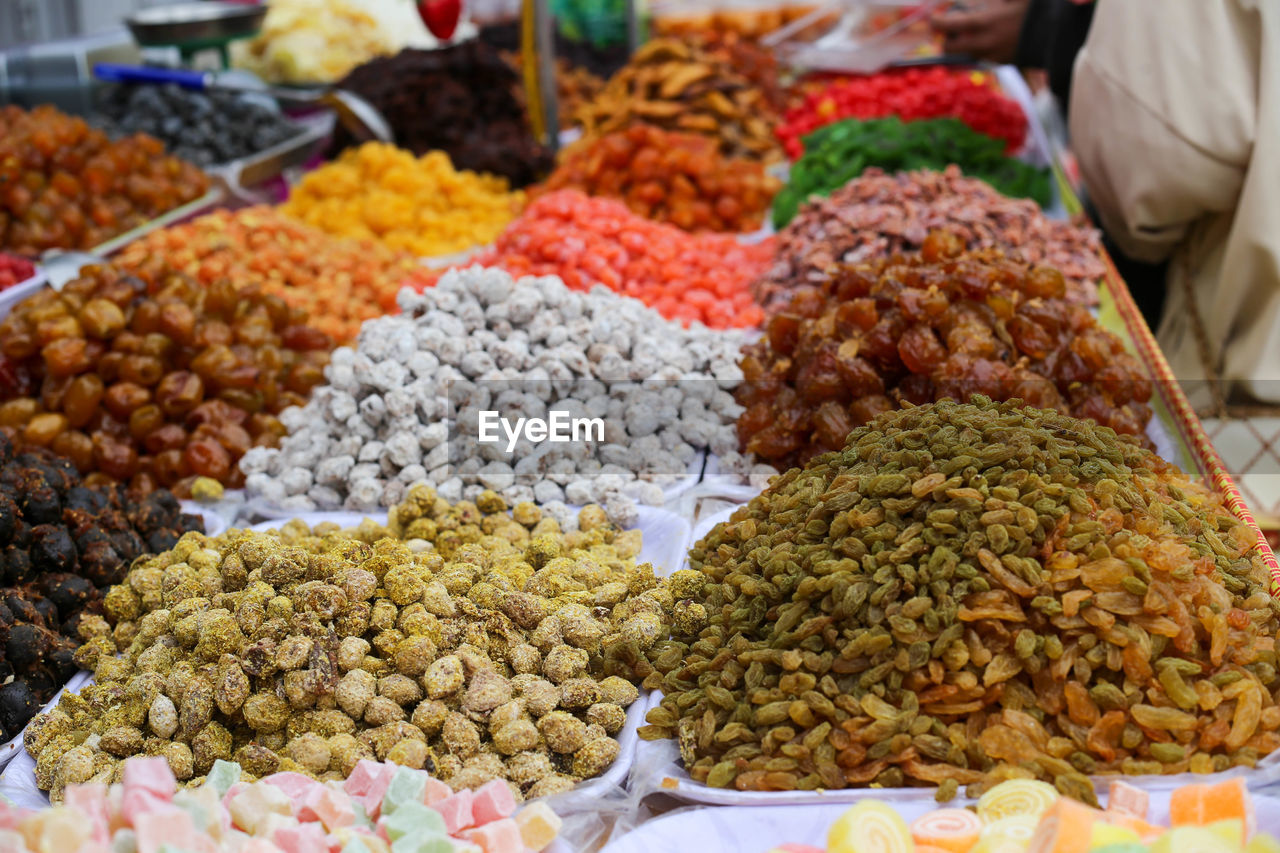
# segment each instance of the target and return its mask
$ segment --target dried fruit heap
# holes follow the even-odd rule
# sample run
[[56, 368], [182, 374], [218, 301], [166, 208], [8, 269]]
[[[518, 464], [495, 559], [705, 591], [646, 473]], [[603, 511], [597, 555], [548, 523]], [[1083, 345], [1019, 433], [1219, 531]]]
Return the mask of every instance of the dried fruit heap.
[[[391, 124], [397, 143], [417, 155], [442, 150], [458, 169], [487, 173], [507, 178], [512, 187], [522, 188], [542, 178], [554, 166], [551, 152], [533, 138], [523, 105], [517, 95], [521, 80], [494, 48], [475, 38], [430, 50], [406, 49], [393, 56], [376, 58], [354, 69], [337, 85], [369, 100]], [[349, 134], [339, 127], [336, 143], [343, 147], [356, 144]]]
[[182, 275], [170, 275], [150, 286], [110, 265], [87, 267], [60, 291], [45, 288], [20, 303], [0, 324], [0, 429], [10, 429], [20, 446], [48, 447], [71, 458], [90, 483], [116, 480], [144, 494], [159, 486], [185, 489], [196, 476], [206, 476], [234, 486], [243, 483], [235, 463], [251, 445], [273, 445], [285, 431], [275, 415], [288, 406], [303, 404], [312, 387], [322, 382], [332, 339], [306, 324], [306, 315], [252, 286], [238, 289], [226, 279], [204, 286]]
[[354, 339], [364, 320], [396, 312], [396, 295], [404, 278], [419, 267], [416, 259], [370, 240], [340, 239], [292, 219], [274, 208], [258, 206], [234, 211], [224, 210], [147, 235], [123, 249], [116, 262], [153, 284], [175, 271], [187, 274], [206, 285], [227, 278], [237, 285], [261, 284], [264, 290], [283, 298], [290, 306], [305, 310], [313, 325], [342, 344]]
[[623, 131], [588, 140], [565, 152], [557, 169], [539, 190], [576, 189], [592, 195], [624, 199], [629, 209], [642, 216], [692, 231], [744, 232], [759, 229], [773, 196], [782, 184], [767, 174], [759, 160], [724, 157], [712, 139], [696, 134], [670, 132], [639, 123]]
[[642, 654], [655, 642], [671, 602], [648, 564], [636, 565], [640, 532], [620, 532], [595, 505], [580, 511], [578, 532], [566, 534], [531, 503], [508, 508], [493, 492], [453, 506], [422, 486], [391, 512], [391, 531], [368, 522], [346, 536], [330, 524], [312, 531], [295, 521], [274, 534], [235, 530], [214, 539], [185, 536], [172, 551], [135, 564], [123, 584], [110, 589], [103, 602], [115, 632], [93, 638], [77, 654], [77, 661], [94, 672], [95, 683], [31, 724], [25, 746], [37, 760], [36, 781], [57, 802], [65, 785], [110, 777], [120, 759], [138, 753], [165, 756], [180, 781], [208, 773], [215, 759], [234, 760], [255, 777], [289, 769], [326, 780], [346, 778], [362, 757], [428, 770], [457, 789], [479, 787], [494, 778], [509, 780], [515, 792], [532, 797], [560, 792], [604, 771], [618, 756], [617, 732], [638, 692], [631, 682], [649, 673]]
[[705, 134], [718, 141], [721, 152], [728, 156], [781, 160], [781, 151], [772, 131], [776, 118], [763, 91], [735, 69], [728, 60], [674, 39], [654, 39], [639, 49], [628, 64], [610, 79], [601, 93], [578, 111], [577, 117], [586, 138], [613, 133], [636, 123], [652, 124], [671, 130]]
[[47, 249], [89, 249], [206, 193], [210, 178], [192, 164], [164, 154], [163, 143], [142, 133], [113, 142], [101, 130], [91, 129], [83, 119], [66, 115], [48, 105], [27, 112], [13, 105], [0, 109], [0, 248], [34, 256]]
[[1018, 397], [1033, 405], [1093, 419], [1121, 433], [1142, 436], [1152, 414], [1147, 404], [1152, 388], [1141, 365], [1116, 336], [1100, 327], [1087, 309], [1066, 299], [1064, 277], [1051, 267], [1027, 267], [993, 251], [964, 255], [959, 239], [944, 231], [926, 237], [920, 254], [835, 268], [820, 285], [797, 288], [786, 311], [768, 319], [765, 338], [744, 350], [743, 383], [735, 394], [746, 410], [737, 422], [742, 448], [782, 469], [843, 446], [850, 430], [905, 402], [918, 404], [948, 397], [963, 401], [976, 392], [1001, 400]]
[[166, 550], [186, 531], [203, 529], [200, 519], [183, 513], [170, 492], [158, 491], [137, 502], [116, 487], [86, 488], [70, 461], [43, 449], [16, 454], [7, 437], [0, 433], [0, 685], [0, 742], [15, 736], [77, 669], [71, 653], [88, 632], [106, 627], [99, 615], [100, 588], [121, 581], [130, 562], [142, 554]]
[[653, 649], [666, 696], [640, 735], [678, 738], [684, 762], [697, 781], [745, 789], [936, 785], [943, 800], [965, 784], [981, 790], [1004, 779], [1034, 774], [1076, 798], [1092, 799], [1091, 773], [1202, 773], [1253, 763], [1280, 745], [1275, 641], [1280, 622], [1254, 532], [1227, 513], [1214, 495], [1153, 454], [1089, 422], [978, 397], [972, 405], [947, 401], [884, 415], [850, 435], [846, 448], [790, 471], [691, 549], [693, 571], [677, 572], [669, 587], [676, 602], [704, 602], [707, 625], [675, 625], [675, 641]]
[[394, 251], [430, 257], [458, 253], [492, 242], [525, 205], [524, 192], [510, 191], [506, 178], [453, 168], [447, 153], [432, 150], [418, 158], [402, 148], [370, 141], [359, 147], [346, 150], [339, 158], [309, 173], [293, 189], [281, 212], [334, 236], [379, 241]]
[[1063, 272], [1070, 301], [1096, 305], [1098, 299], [1096, 284], [1106, 275], [1097, 231], [1046, 217], [1032, 201], [1007, 198], [980, 180], [962, 175], [953, 165], [942, 172], [921, 171], [891, 175], [870, 168], [825, 199], [815, 199], [803, 205], [788, 226], [779, 233], [776, 260], [770, 271], [752, 286], [759, 303], [772, 309], [784, 306], [794, 288], [821, 281], [834, 263], [860, 263], [919, 248], [931, 230], [945, 230], [958, 235], [969, 249], [995, 248], [1015, 254], [1027, 263], [1049, 265]]

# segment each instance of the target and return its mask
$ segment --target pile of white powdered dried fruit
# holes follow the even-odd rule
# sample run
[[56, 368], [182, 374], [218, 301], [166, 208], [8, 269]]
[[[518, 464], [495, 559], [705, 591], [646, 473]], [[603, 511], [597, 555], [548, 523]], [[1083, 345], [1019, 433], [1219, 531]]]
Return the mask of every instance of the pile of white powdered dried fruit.
[[[571, 291], [556, 277], [514, 279], [502, 270], [473, 267], [446, 273], [435, 287], [418, 294], [406, 289], [398, 296], [402, 314], [366, 321], [354, 347], [337, 348], [325, 373], [329, 384], [316, 388], [307, 406], [286, 410], [280, 417], [289, 431], [278, 449], [254, 448], [240, 461], [250, 499], [289, 511], [346, 509], [364, 512], [398, 503], [413, 483], [428, 483], [448, 500], [471, 499], [488, 488], [511, 502], [534, 500], [561, 522], [573, 524], [567, 505], [601, 504], [617, 524], [634, 525], [638, 504], [662, 505], [665, 487], [684, 477], [705, 448], [721, 457], [721, 465], [763, 484], [774, 471], [769, 466], [752, 466], [738, 455], [734, 423], [741, 411], [731, 394], [743, 376], [737, 364], [743, 333], [680, 326], [635, 300], [599, 287], [588, 293]], [[505, 432], [495, 443], [479, 443], [478, 412], [495, 411], [512, 423], [521, 415], [544, 417], [551, 410], [603, 422], [604, 440], [534, 443], [522, 437], [510, 453]]]

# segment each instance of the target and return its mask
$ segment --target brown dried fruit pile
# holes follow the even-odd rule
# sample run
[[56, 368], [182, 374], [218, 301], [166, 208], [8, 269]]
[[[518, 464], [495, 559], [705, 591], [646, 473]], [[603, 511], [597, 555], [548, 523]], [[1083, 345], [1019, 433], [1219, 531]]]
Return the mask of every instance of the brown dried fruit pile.
[[226, 278], [204, 285], [182, 274], [156, 275], [150, 284], [111, 265], [90, 265], [60, 291], [45, 288], [18, 304], [0, 323], [0, 429], [12, 432], [18, 447], [47, 447], [71, 459], [90, 484], [118, 481], [143, 494], [163, 486], [185, 496], [197, 476], [207, 476], [234, 488], [244, 484], [236, 462], [251, 446], [274, 446], [286, 431], [276, 416], [290, 406], [302, 406], [313, 387], [321, 383], [333, 340], [307, 323], [307, 314], [253, 284], [237, 288]]
[[214, 539], [188, 534], [171, 551], [136, 563], [125, 580], [104, 596], [107, 624], [77, 652], [76, 661], [94, 672], [95, 683], [32, 722], [25, 743], [36, 764], [36, 781], [56, 801], [68, 783], [118, 780], [124, 758], [136, 754], [164, 755], [180, 781], [200, 777], [219, 759], [235, 760], [254, 777], [291, 769], [322, 779], [344, 779], [361, 757], [427, 769], [456, 788], [475, 788], [494, 778], [505, 778], [518, 796], [557, 794], [607, 769], [617, 757], [626, 707], [639, 697], [633, 683], [651, 671], [642, 657], [669, 616], [671, 601], [647, 564], [636, 565], [640, 531], [619, 531], [596, 505], [579, 512], [579, 532], [565, 534], [533, 504], [507, 505], [492, 492], [452, 505], [421, 486], [391, 513], [390, 530], [368, 522], [351, 531], [292, 522], [273, 534], [234, 530]]
[[1030, 405], [1092, 419], [1121, 433], [1142, 436], [1152, 415], [1147, 403], [1153, 390], [1140, 363], [1115, 335], [1101, 328], [1086, 307], [1064, 299], [1064, 277], [1051, 267], [1026, 267], [993, 250], [966, 255], [957, 236], [936, 231], [924, 240], [921, 254], [877, 260], [864, 265], [835, 267], [819, 285], [796, 289], [789, 307], [767, 320], [765, 337], [744, 351], [743, 378], [735, 397], [746, 409], [737, 422], [741, 448], [782, 469], [843, 446], [850, 431], [904, 402], [919, 404], [947, 397], [963, 401], [975, 393], [998, 399], [1020, 398]]
[[697, 782], [749, 791], [938, 784], [940, 800], [969, 784], [971, 795], [1007, 778], [1036, 776], [1083, 800], [1094, 797], [1088, 774], [1205, 773], [1253, 763], [1280, 746], [1276, 640], [1280, 610], [1254, 532], [1229, 514], [1213, 494], [1155, 456], [1107, 429], [1052, 412], [975, 398], [974, 404], [937, 403], [886, 414], [852, 434], [845, 449], [788, 472], [691, 549], [692, 567], [670, 581], [677, 608], [704, 605], [710, 623], [700, 631], [677, 625], [673, 640], [652, 650], [662, 676], [646, 680], [667, 694], [640, 732], [646, 739], [677, 738], [685, 765]]
[[764, 91], [734, 69], [727, 60], [673, 39], [656, 39], [639, 48], [629, 63], [609, 80], [602, 93], [579, 109], [575, 117], [587, 139], [623, 130], [638, 122], [671, 130], [705, 134], [718, 140], [723, 155], [780, 161], [782, 153], [773, 131], [777, 119]]
[[784, 306], [795, 288], [822, 280], [827, 270], [837, 263], [860, 263], [919, 248], [931, 230], [948, 230], [958, 235], [969, 249], [999, 248], [1031, 264], [1044, 264], [1060, 270], [1066, 278], [1070, 301], [1090, 305], [1098, 303], [1096, 284], [1106, 275], [1097, 231], [1047, 218], [1033, 201], [1007, 198], [980, 180], [965, 177], [954, 165], [943, 172], [921, 171], [889, 175], [871, 168], [826, 199], [818, 198], [806, 204], [780, 234], [775, 266], [754, 285], [755, 298], [768, 309]]

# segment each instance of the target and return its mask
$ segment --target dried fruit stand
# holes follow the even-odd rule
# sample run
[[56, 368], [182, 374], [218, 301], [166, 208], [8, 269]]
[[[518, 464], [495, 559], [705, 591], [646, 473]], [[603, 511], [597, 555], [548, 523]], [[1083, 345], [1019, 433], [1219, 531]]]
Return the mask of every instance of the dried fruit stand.
[[[0, 851], [20, 853], [398, 853], [687, 849], [851, 853], [1277, 853], [1280, 824], [1280, 567], [1099, 240], [1057, 172], [1021, 77], [1012, 69], [934, 67], [831, 73], [831, 4], [657, 4], [653, 39], [620, 56], [615, 73], [549, 61], [547, 21], [535, 15], [514, 47], [438, 0], [406, 18], [398, 5], [324, 2], [273, 2], [230, 54], [270, 82], [337, 84], [380, 115], [388, 131], [282, 97], [226, 89], [219, 74], [176, 85], [114, 84], [86, 117], [35, 105], [0, 110]], [[904, 38], [929, 54], [924, 4], [858, 19], [868, 50]], [[598, 57], [620, 46], [608, 3], [564, 5]], [[256, 8], [208, 2], [236, 21]]]

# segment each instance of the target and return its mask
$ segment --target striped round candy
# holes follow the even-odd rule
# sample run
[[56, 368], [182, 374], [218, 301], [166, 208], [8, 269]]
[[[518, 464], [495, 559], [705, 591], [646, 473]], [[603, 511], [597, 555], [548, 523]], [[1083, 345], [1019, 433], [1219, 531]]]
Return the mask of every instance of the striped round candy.
[[973, 812], [966, 809], [953, 808], [937, 809], [925, 814], [915, 820], [910, 827], [912, 838], [918, 846], [931, 846], [958, 853], [967, 853], [978, 839], [983, 826], [981, 819]]
[[999, 851], [1008, 849], [1027, 850], [1039, 823], [1039, 817], [1028, 815], [1012, 815], [989, 823], [982, 829], [976, 849]]
[[1056, 789], [1046, 782], [1021, 779], [1016, 779], [1003, 782], [990, 789], [979, 800], [977, 806], [977, 814], [984, 822], [989, 823], [1015, 815], [1028, 815], [1037, 817], [1045, 812], [1060, 796]]
[[914, 845], [906, 823], [896, 810], [882, 802], [864, 799], [843, 815], [829, 828], [827, 841], [828, 853], [913, 853]]

